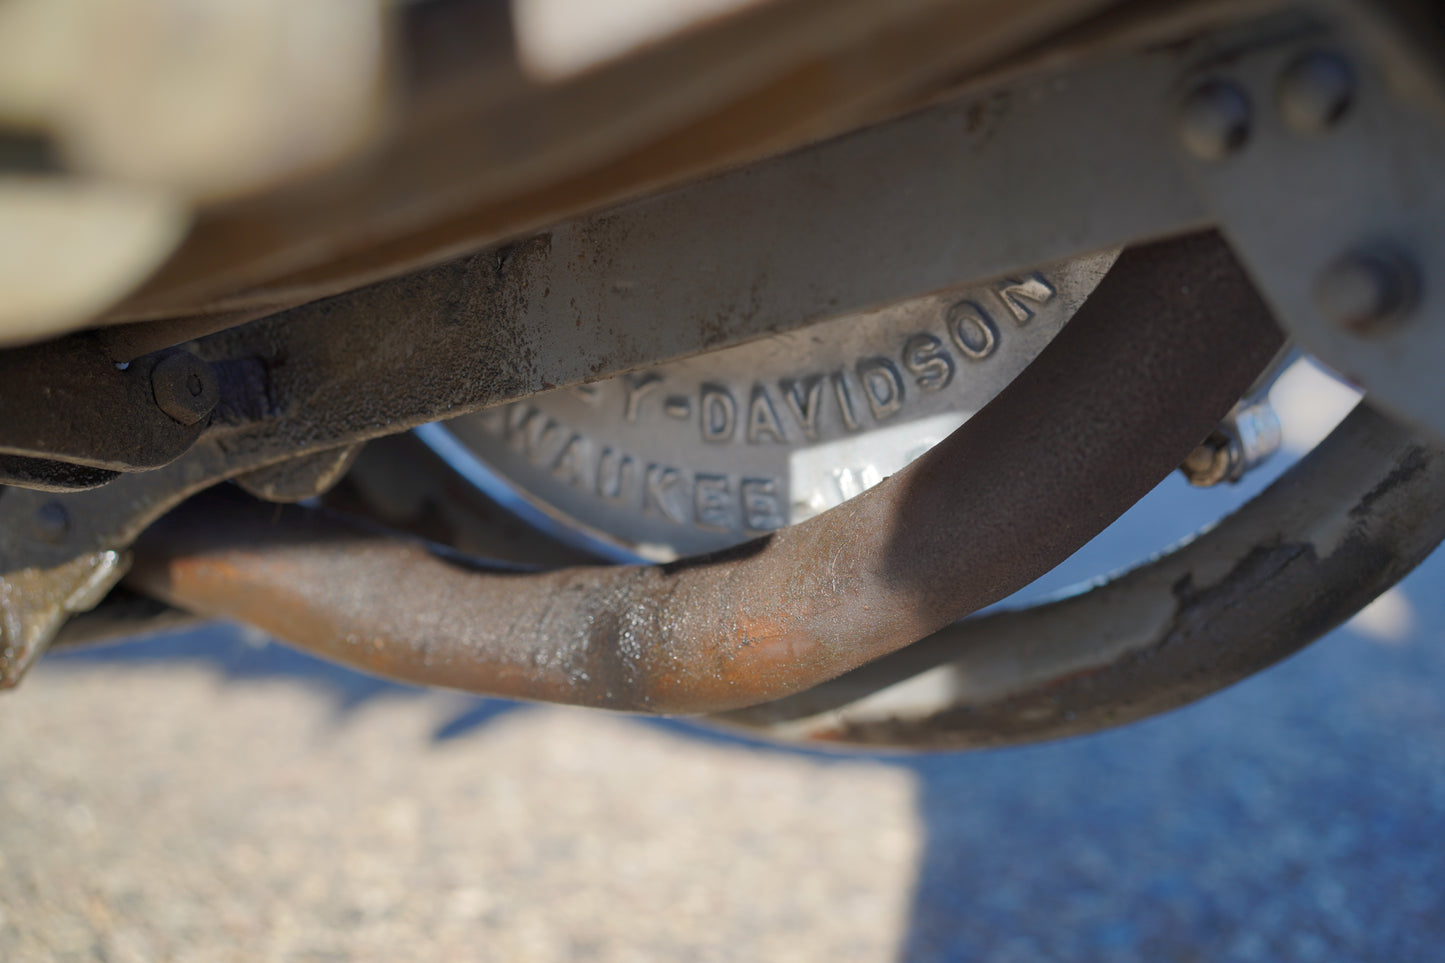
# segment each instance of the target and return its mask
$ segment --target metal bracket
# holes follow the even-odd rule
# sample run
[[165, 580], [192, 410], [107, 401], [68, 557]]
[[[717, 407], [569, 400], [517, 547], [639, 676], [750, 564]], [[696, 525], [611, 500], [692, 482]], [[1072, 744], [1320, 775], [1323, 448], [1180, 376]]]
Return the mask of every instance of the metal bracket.
[[81, 556], [50, 569], [27, 569], [0, 577], [0, 689], [15, 685], [71, 615], [92, 609], [125, 574], [130, 561], [124, 554], [113, 551], [102, 551]]
[[200, 436], [220, 391], [207, 364], [185, 351], [172, 349], [139, 358], [124, 367], [117, 366], [94, 336], [80, 335], [54, 342], [0, 352], [0, 385], [4, 386], [3, 404], [0, 408], [0, 455], [73, 464], [106, 471], [140, 471], [164, 466], [182, 455]]
[[1338, 32], [1319, 30], [1282, 43], [1240, 50], [1200, 66], [1180, 105], [1181, 144], [1198, 190], [1280, 319], [1304, 347], [1366, 390], [1373, 403], [1445, 437], [1445, 380], [1438, 375], [1445, 352], [1445, 206], [1445, 116], [1413, 88], [1399, 89], [1388, 70], [1393, 49]]

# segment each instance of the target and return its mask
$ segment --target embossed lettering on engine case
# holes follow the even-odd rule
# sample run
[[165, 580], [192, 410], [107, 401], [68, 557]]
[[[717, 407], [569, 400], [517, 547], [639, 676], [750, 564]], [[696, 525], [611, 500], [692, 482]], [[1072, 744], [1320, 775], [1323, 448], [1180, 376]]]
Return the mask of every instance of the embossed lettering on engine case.
[[520, 500], [560, 535], [658, 560], [722, 548], [814, 515], [869, 487], [921, 454], [990, 400], [1034, 358], [1071, 317], [1118, 255], [1109, 251], [987, 284], [925, 297], [578, 388], [557, 391], [448, 422], [443, 426], [457, 445], [432, 445], [457, 468], [504, 500]]

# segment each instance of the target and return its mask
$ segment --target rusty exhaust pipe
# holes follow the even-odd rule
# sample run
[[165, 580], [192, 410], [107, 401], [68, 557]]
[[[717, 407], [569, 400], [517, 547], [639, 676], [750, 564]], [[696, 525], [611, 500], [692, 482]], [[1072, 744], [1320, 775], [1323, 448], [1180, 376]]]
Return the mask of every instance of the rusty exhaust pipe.
[[307, 650], [389, 678], [493, 695], [645, 712], [702, 713], [747, 706], [804, 690], [913, 642], [1029, 583], [1075, 551], [1148, 492], [1209, 434], [1275, 355], [1283, 339], [1242, 268], [1216, 234], [1160, 242], [1127, 251], [1074, 318], [1031, 366], [983, 410], [917, 462], [864, 494], [816, 518], [722, 553], [656, 566], [579, 567], [532, 574], [504, 572], [319, 511], [250, 503], [217, 492], [193, 501], [159, 521], [137, 541], [131, 586], [203, 615], [237, 618]]
[[1299, 651], [1348, 619], [1414, 569], [1445, 539], [1445, 446], [1362, 403], [1327, 438], [1253, 500], [1203, 532], [1126, 572], [1024, 608], [996, 611], [946, 627], [926, 640], [788, 699], [726, 714], [714, 720], [780, 739], [914, 750], [994, 747], [1091, 733], [1173, 710], [1240, 681]]

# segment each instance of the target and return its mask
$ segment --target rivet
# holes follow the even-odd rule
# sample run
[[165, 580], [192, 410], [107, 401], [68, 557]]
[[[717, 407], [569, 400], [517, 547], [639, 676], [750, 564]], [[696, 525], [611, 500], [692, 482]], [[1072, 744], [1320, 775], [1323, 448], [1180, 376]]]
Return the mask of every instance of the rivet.
[[1316, 284], [1315, 295], [1318, 308], [1329, 321], [1356, 334], [1377, 334], [1402, 321], [1409, 315], [1418, 300], [1420, 286], [1417, 272], [1408, 259], [1392, 251], [1373, 249], [1347, 254], [1326, 268]]
[[211, 413], [219, 399], [219, 386], [216, 376], [208, 364], [196, 356], [184, 351], [175, 351], [162, 358], [151, 372], [151, 380], [153, 395], [158, 407], [177, 423], [189, 426], [199, 422]]
[[1247, 144], [1251, 132], [1252, 112], [1248, 95], [1235, 84], [1219, 80], [1211, 80], [1200, 85], [1184, 100], [1179, 112], [1179, 135], [1184, 148], [1197, 159], [1208, 162], [1221, 162]]

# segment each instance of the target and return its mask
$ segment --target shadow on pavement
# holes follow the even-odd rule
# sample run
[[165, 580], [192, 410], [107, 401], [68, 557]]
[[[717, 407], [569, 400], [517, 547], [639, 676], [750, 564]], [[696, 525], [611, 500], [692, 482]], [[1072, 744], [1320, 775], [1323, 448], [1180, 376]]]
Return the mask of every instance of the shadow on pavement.
[[[926, 832], [903, 962], [1067, 960], [1076, 963], [1143, 961], [1434, 961], [1445, 940], [1445, 664], [1445, 553], [1437, 553], [1398, 587], [1392, 601], [1405, 620], [1372, 639], [1346, 626], [1289, 660], [1201, 703], [1155, 719], [1074, 741], [971, 754], [922, 756], [905, 763], [918, 776], [920, 816]], [[1050, 576], [1050, 589], [1112, 568], [1160, 547], [1147, 532], [1172, 539], [1199, 524], [1200, 499], [1166, 484], [1143, 502], [1115, 529]]]
[[[909, 963], [944, 960], [1188, 961], [1434, 961], [1445, 938], [1445, 849], [1438, 843], [1445, 826], [1445, 655], [1431, 638], [1390, 650], [1341, 631], [1290, 661], [1206, 702], [1133, 727], [1061, 744], [917, 760], [920, 814], [928, 832], [903, 960]], [[1413, 584], [1417, 598], [1445, 574], [1441, 558]]]
[[[333, 704], [337, 725], [368, 702], [378, 699], [411, 699], [429, 696], [430, 690], [370, 676], [277, 643], [254, 639], [247, 631], [225, 624], [214, 624], [101, 647], [53, 652], [45, 657], [49, 663], [124, 663], [163, 662], [173, 664], [201, 664], [213, 670], [228, 684], [282, 677], [305, 685]], [[476, 697], [468, 707], [440, 725], [433, 734], [433, 742], [449, 741], [469, 734], [504, 713], [528, 708], [524, 703]]]

